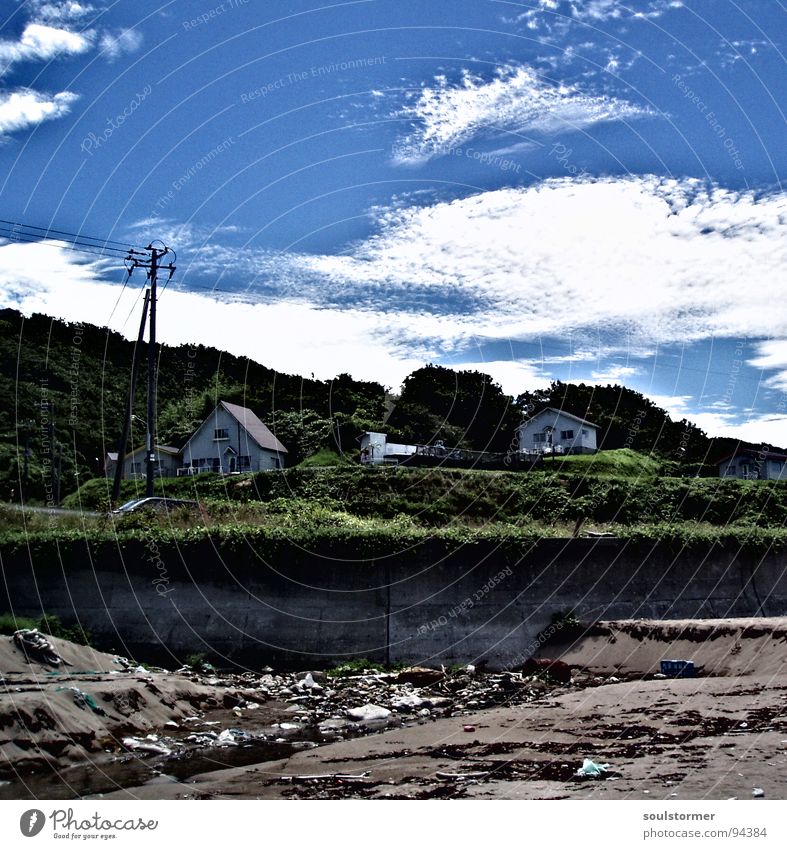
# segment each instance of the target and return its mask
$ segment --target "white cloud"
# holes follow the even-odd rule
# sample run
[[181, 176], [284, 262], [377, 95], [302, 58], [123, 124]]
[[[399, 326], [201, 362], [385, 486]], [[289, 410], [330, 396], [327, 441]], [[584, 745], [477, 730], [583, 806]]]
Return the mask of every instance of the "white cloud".
[[135, 52], [140, 49], [143, 41], [143, 36], [139, 31], [132, 29], [128, 29], [115, 32], [105, 32], [101, 37], [99, 41], [99, 47], [105, 57], [112, 61], [118, 58], [124, 54], [130, 54]]
[[451, 85], [444, 76], [437, 77], [434, 86], [424, 88], [416, 102], [400, 111], [398, 116], [413, 119], [412, 131], [397, 141], [392, 160], [399, 164], [418, 164], [450, 151], [475, 139], [514, 135], [530, 132], [548, 133], [557, 131], [576, 130], [609, 120], [626, 120], [653, 114], [650, 110], [615, 98], [585, 94], [573, 87], [553, 84], [542, 78], [531, 68], [520, 66], [501, 69], [495, 79], [487, 82], [465, 71], [460, 85]]
[[769, 377], [764, 381], [766, 385], [787, 393], [787, 339], [775, 339], [760, 342], [757, 346], [758, 355], [752, 359], [748, 360], [748, 364], [756, 368], [777, 372]]
[[7, 70], [12, 64], [22, 61], [48, 61], [62, 55], [76, 55], [86, 52], [91, 46], [91, 40], [84, 35], [37, 23], [29, 23], [18, 41], [0, 41], [0, 62], [5, 63], [5, 69], [0, 68], [0, 73]]
[[47, 2], [47, 0], [28, 0], [27, 8], [36, 21], [44, 23], [62, 23], [78, 21], [95, 11], [94, 6], [69, 0], [65, 2]]
[[[158, 336], [166, 344], [199, 343], [250, 358], [285, 372], [316, 376], [325, 380], [345, 371], [398, 389], [403, 377], [429, 360], [432, 352], [399, 347], [396, 331], [407, 325], [407, 316], [395, 322], [373, 310], [327, 310], [291, 299], [265, 305], [178, 291], [170, 286], [161, 294], [158, 311]], [[140, 306], [135, 278], [122, 295], [120, 286], [101, 281], [98, 263], [77, 264], [69, 253], [52, 245], [8, 243], [0, 245], [0, 307], [15, 308], [28, 315], [35, 311], [73, 322], [81, 321], [118, 330], [129, 338], [136, 337]]]
[[[470, 337], [529, 339], [565, 334], [580, 329], [630, 330], [632, 346], [698, 340], [711, 336], [762, 336], [762, 304], [741, 296], [743, 285], [749, 291], [769, 292], [787, 264], [787, 195], [780, 193], [760, 198], [719, 189], [706, 190], [700, 181], [645, 178], [589, 180], [552, 180], [527, 188], [497, 190], [431, 206], [394, 209], [380, 217], [380, 232], [342, 256], [287, 256], [287, 263], [330, 284], [332, 294], [360, 289], [385, 291], [385, 302], [405, 310], [408, 291], [430, 291], [443, 303], [441, 331], [450, 332], [455, 345]], [[787, 300], [778, 297], [769, 304], [768, 325], [770, 332], [787, 336]], [[451, 313], [451, 299], [462, 297], [462, 307]]]
[[617, 365], [611, 365], [604, 369], [599, 371], [594, 371], [590, 374], [592, 379], [601, 383], [616, 383], [625, 381], [625, 379], [640, 373], [641, 369], [636, 367]]
[[545, 377], [533, 362], [518, 360], [493, 360], [491, 361], [447, 363], [444, 364], [458, 370], [475, 370], [490, 375], [502, 388], [505, 393], [515, 397], [525, 391], [531, 391], [548, 387], [550, 382], [549, 378]]
[[68, 114], [73, 104], [79, 99], [77, 94], [66, 91], [51, 95], [45, 94], [28, 89], [21, 89], [13, 92], [0, 93], [0, 138], [9, 133], [35, 126], [45, 121], [52, 120]]

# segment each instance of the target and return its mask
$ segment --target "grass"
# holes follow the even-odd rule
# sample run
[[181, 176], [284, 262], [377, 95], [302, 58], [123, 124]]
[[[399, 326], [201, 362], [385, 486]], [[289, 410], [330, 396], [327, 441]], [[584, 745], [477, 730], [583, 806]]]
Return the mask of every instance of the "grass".
[[664, 468], [662, 462], [650, 456], [625, 448], [615, 450], [601, 451], [595, 454], [585, 455], [571, 455], [563, 457], [546, 458], [544, 462], [544, 471], [589, 475], [595, 477], [631, 480], [653, 478], [663, 474]]
[[57, 638], [61, 638], [80, 645], [90, 645], [91, 637], [90, 632], [76, 626], [72, 628], [65, 627], [58, 616], [47, 614], [43, 614], [40, 618], [36, 619], [25, 617], [17, 617], [10, 613], [0, 614], [0, 635], [12, 635], [15, 631], [25, 629], [37, 629], [41, 632]]
[[306, 458], [298, 464], [297, 468], [331, 467], [352, 465], [351, 461], [336, 452], [329, 449], [321, 449], [321, 450]]

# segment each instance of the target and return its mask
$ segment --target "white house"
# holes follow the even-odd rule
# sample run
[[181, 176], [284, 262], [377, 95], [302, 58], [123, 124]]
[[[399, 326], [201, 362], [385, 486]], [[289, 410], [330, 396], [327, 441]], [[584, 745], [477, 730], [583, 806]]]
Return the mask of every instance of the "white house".
[[221, 401], [190, 438], [180, 452], [181, 466], [176, 474], [181, 475], [212, 471], [221, 473], [250, 472], [284, 468], [287, 449], [252, 411], [242, 406]]
[[598, 426], [588, 421], [556, 408], [549, 407], [543, 409], [524, 422], [516, 429], [519, 445], [519, 451], [524, 453], [563, 454], [587, 454], [596, 452]]
[[768, 451], [761, 451], [753, 449], [739, 448], [736, 452], [718, 461], [719, 477], [729, 477], [741, 479], [787, 480], [787, 455]]
[[[180, 463], [180, 453], [177, 448], [170, 446], [155, 445], [155, 451], [156, 461], [154, 467], [154, 476], [159, 477], [175, 477]], [[123, 477], [127, 479], [144, 479], [147, 474], [146, 458], [147, 454], [145, 445], [136, 448], [124, 456], [124, 461]], [[107, 455], [105, 467], [107, 477], [114, 477], [117, 454], [113, 452]]]

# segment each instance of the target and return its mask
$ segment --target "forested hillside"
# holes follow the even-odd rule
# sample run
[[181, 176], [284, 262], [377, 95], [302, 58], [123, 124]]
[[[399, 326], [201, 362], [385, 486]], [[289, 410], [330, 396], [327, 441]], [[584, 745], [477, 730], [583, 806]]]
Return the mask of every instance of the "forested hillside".
[[[391, 440], [428, 444], [442, 439], [446, 445], [503, 452], [511, 449], [515, 428], [523, 419], [544, 406], [558, 407], [599, 424], [602, 449], [627, 448], [667, 461], [671, 475], [713, 474], [709, 463], [733, 449], [735, 440], [712, 440], [687, 420], [677, 422], [643, 395], [622, 386], [601, 387], [554, 382], [544, 390], [508, 397], [490, 376], [477, 371], [457, 371], [433, 364], [419, 368], [404, 380], [400, 395], [392, 397], [380, 383], [357, 381], [347, 373], [326, 381], [280, 373], [253, 361], [201, 346], [160, 347], [158, 379], [158, 443], [180, 447], [220, 399], [242, 404], [257, 412], [288, 448], [290, 466], [324, 449], [357, 457], [357, 435], [366, 429], [387, 431]], [[102, 475], [105, 453], [117, 449], [135, 344], [101, 327], [70, 324], [37, 314], [25, 319], [17, 310], [0, 310], [0, 500], [19, 500], [22, 489], [26, 500], [57, 501], [91, 477]], [[141, 345], [141, 374], [134, 409], [143, 423], [146, 416], [145, 368], [147, 344]], [[129, 447], [142, 444], [144, 425], [136, 422]]]
[[[39, 314], [26, 318], [14, 310], [1, 310], [0, 321], [0, 499], [19, 498], [20, 486], [28, 499], [43, 500], [53, 479], [52, 469], [59, 470], [60, 495], [69, 493], [87, 478], [103, 473], [104, 453], [117, 450], [135, 343], [103, 328], [65, 323]], [[384, 388], [378, 383], [357, 381], [346, 374], [324, 381], [280, 373], [250, 360], [201, 346], [160, 347], [158, 379], [158, 442], [180, 447], [220, 399], [242, 404], [256, 411], [287, 446], [295, 462], [323, 447], [353, 445], [357, 431], [381, 425], [384, 412]], [[148, 348], [142, 345], [142, 369], [133, 411], [144, 421], [146, 417], [145, 366]], [[134, 446], [144, 442], [144, 426], [136, 422], [132, 436]]]

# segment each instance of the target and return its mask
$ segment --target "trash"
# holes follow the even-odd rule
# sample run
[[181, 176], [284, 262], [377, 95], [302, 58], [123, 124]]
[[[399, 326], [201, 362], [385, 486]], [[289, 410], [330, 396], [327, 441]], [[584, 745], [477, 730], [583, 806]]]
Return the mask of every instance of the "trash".
[[[93, 697], [76, 687], [70, 687], [66, 689], [73, 691], [74, 695], [73, 700], [77, 707], [83, 710], [87, 707], [89, 707], [93, 713], [102, 716], [106, 716], [104, 709], [98, 706]], [[63, 689], [65, 688], [57, 688], [57, 690]]]
[[246, 732], [238, 729], [224, 729], [218, 736], [211, 745], [218, 747], [235, 746], [250, 739], [250, 735]]
[[13, 641], [25, 655], [27, 660], [45, 663], [52, 666], [71, 665], [61, 658], [50, 641], [36, 629], [20, 629], [13, 634]]
[[458, 781], [482, 779], [488, 777], [489, 773], [487, 772], [450, 773], [444, 772], [436, 772], [436, 778], [443, 780], [453, 780]]
[[695, 677], [695, 667], [693, 661], [685, 660], [662, 660], [660, 664], [661, 673], [668, 677], [678, 678], [685, 677]]
[[766, 795], [765, 794], [764, 790], [761, 788], [754, 788], [752, 791], [752, 797], [757, 798], [762, 798]]
[[604, 774], [609, 769], [610, 765], [608, 764], [597, 764], [590, 759], [585, 758], [582, 767], [577, 770], [574, 776], [579, 778], [594, 777], [598, 777]]
[[431, 669], [423, 667], [411, 667], [400, 672], [396, 678], [396, 682], [401, 684], [410, 683], [418, 687], [423, 687], [432, 685], [441, 681], [445, 678], [445, 674], [440, 670]]
[[414, 693], [406, 693], [392, 700], [391, 706], [398, 711], [408, 713], [414, 710], [420, 709], [425, 703], [423, 699]]
[[123, 745], [132, 750], [146, 752], [151, 754], [166, 755], [173, 754], [171, 749], [156, 742], [156, 737], [152, 741], [148, 738], [142, 739], [131, 737], [127, 737], [123, 739]]
[[360, 707], [348, 709], [345, 713], [348, 718], [358, 722], [368, 722], [386, 719], [391, 716], [391, 711], [383, 707], [372, 704], [366, 704]]
[[512, 671], [519, 672], [527, 676], [544, 674], [560, 683], [571, 684], [571, 667], [563, 661], [544, 658], [534, 658], [530, 657], [520, 666], [515, 667]]

